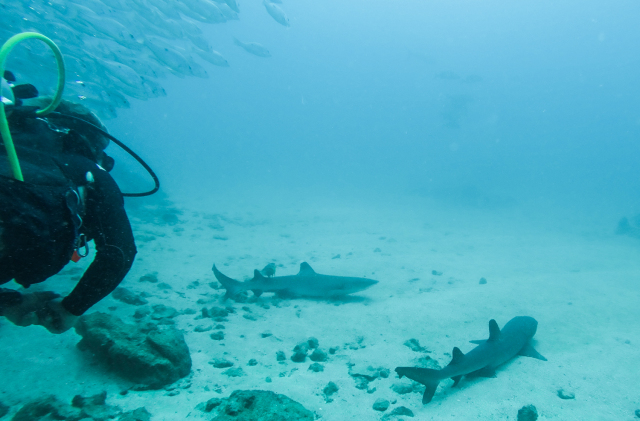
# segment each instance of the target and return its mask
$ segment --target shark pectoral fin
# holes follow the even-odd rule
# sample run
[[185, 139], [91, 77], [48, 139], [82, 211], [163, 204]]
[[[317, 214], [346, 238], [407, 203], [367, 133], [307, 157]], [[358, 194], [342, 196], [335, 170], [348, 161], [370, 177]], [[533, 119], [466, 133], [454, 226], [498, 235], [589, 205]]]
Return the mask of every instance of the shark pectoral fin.
[[471, 342], [469, 343], [478, 344], [482, 344], [486, 342], [486, 340], [472, 340], [468, 342]]
[[260, 297], [262, 295], [263, 291], [259, 289], [254, 289], [252, 290], [251, 290], [256, 297]]
[[500, 339], [500, 335], [501, 333], [497, 323], [494, 319], [491, 319], [489, 323], [489, 327], [490, 335], [488, 341], [497, 341]]
[[298, 274], [300, 276], [304, 275], [305, 276], [311, 276], [316, 275], [316, 273], [307, 262], [302, 262], [300, 265], [300, 270]]
[[547, 359], [535, 350], [532, 345], [528, 344], [527, 344], [519, 351], [518, 355], [523, 356], [525, 356], [538, 359], [543, 361], [547, 361]]
[[488, 366], [483, 368], [467, 374], [466, 376], [469, 378], [478, 377], [492, 378], [496, 377], [496, 375], [495, 368]]
[[462, 377], [462, 375], [458, 375], [451, 378], [454, 382], [454, 385], [453, 383], [452, 387], [457, 387]]
[[435, 383], [430, 383], [426, 385], [425, 392], [424, 392], [422, 401], [423, 405], [429, 403], [432, 399], [434, 395], [438, 385], [438, 382], [433, 382]]

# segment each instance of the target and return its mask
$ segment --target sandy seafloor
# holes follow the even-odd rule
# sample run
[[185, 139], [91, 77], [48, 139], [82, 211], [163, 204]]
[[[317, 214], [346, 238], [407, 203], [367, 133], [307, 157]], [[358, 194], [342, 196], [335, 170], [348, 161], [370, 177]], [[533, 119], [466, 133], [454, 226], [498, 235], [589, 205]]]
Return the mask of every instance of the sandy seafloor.
[[[109, 403], [128, 411], [144, 405], [156, 420], [211, 419], [211, 415], [195, 410], [196, 405], [213, 397], [226, 397], [236, 389], [263, 389], [285, 394], [327, 420], [377, 420], [384, 415], [371, 409], [376, 398], [394, 401], [387, 413], [401, 404], [411, 409], [418, 420], [515, 419], [519, 407], [534, 404], [542, 420], [632, 420], [640, 404], [640, 240], [614, 235], [617, 218], [624, 216], [565, 212], [564, 216], [552, 216], [534, 201], [505, 208], [459, 207], [419, 197], [364, 199], [309, 198], [294, 192], [284, 195], [196, 198], [188, 202], [155, 202], [138, 199], [129, 211], [140, 249], [134, 267], [121, 286], [138, 293], [148, 292], [150, 305], [163, 304], [182, 310], [220, 305], [221, 292], [211, 288], [213, 262], [227, 275], [241, 280], [271, 261], [277, 263], [279, 275], [297, 273], [299, 263], [307, 260], [318, 273], [374, 278], [380, 283], [346, 300], [332, 301], [302, 299], [278, 300], [266, 293], [255, 303], [226, 302], [237, 310], [227, 318], [224, 341], [211, 340], [210, 332], [193, 332], [196, 326], [216, 323], [211, 319], [197, 320], [195, 314], [176, 316], [176, 326], [183, 330], [193, 359], [191, 387], [169, 397], [167, 390], [119, 393], [133, 384], [111, 374], [75, 347], [80, 337], [73, 331], [53, 336], [40, 327], [18, 328], [0, 319], [0, 402], [12, 407], [12, 413], [31, 398], [52, 393], [68, 403], [75, 394], [90, 395], [106, 389]], [[534, 345], [549, 361], [518, 357], [500, 369], [496, 378], [463, 380], [460, 388], [451, 389], [451, 380], [442, 381], [430, 405], [421, 405], [422, 386], [413, 393], [398, 395], [389, 388], [399, 380], [393, 371], [396, 366], [412, 365], [421, 355], [403, 344], [413, 337], [431, 352], [426, 354], [445, 366], [455, 345], [466, 353], [475, 346], [467, 341], [488, 337], [488, 321], [494, 317], [501, 326], [518, 314], [535, 317], [539, 323]], [[283, 350], [290, 358], [294, 345], [311, 337], [317, 338], [321, 348], [340, 347], [318, 374], [307, 369], [311, 363], [276, 362], [276, 351]], [[391, 369], [391, 377], [370, 382], [371, 393], [358, 389], [348, 373], [349, 362]], [[133, 324], [134, 307], [108, 297], [89, 311], [105, 311]], [[60, 274], [37, 287], [62, 292], [71, 288], [80, 271], [71, 265]], [[230, 378], [208, 363], [217, 356], [231, 359], [247, 376]], [[153, 271], [172, 288], [165, 290], [138, 278]], [[326, 403], [322, 391], [330, 380], [340, 387], [332, 402]], [[164, 214], [177, 212], [179, 224], [162, 223]], [[556, 394], [560, 388], [576, 394], [573, 400], [561, 400]], [[245, 305], [257, 320], [245, 319]], [[259, 362], [255, 367], [246, 365], [252, 357]], [[266, 339], [260, 335], [267, 330], [273, 334]]]

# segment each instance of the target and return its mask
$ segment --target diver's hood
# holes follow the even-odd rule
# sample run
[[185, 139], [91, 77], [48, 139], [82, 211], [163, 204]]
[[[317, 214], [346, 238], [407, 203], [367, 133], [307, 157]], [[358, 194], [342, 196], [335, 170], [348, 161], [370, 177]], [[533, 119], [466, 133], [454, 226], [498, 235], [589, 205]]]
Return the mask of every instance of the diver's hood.
[[22, 105], [22, 99], [28, 99], [38, 97], [38, 92], [34, 85], [30, 84], [25, 84], [15, 85], [16, 78], [11, 71], [5, 71], [3, 77], [0, 77], [1, 83], [1, 99], [7, 116], [9, 116], [15, 107]]

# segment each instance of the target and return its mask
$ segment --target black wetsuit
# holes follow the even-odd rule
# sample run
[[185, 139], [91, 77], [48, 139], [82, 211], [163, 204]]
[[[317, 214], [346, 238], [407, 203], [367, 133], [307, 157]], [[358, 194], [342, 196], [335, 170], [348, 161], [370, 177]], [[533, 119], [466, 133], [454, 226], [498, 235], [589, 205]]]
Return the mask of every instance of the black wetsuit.
[[[10, 127], [24, 176], [24, 183], [11, 178], [4, 145], [0, 144], [0, 285], [13, 280], [25, 287], [44, 281], [61, 270], [71, 260], [79, 233], [94, 241], [96, 249], [95, 258], [71, 293], [61, 303], [71, 314], [80, 315], [114, 290], [131, 268], [136, 252], [133, 234], [125, 209], [122, 195], [116, 183], [109, 174], [88, 158], [67, 152], [64, 143], [72, 140], [68, 134], [56, 132], [46, 121], [29, 118], [10, 120]], [[81, 185], [86, 192], [83, 206], [76, 206]], [[87, 173], [92, 173], [93, 181], [87, 182]]]

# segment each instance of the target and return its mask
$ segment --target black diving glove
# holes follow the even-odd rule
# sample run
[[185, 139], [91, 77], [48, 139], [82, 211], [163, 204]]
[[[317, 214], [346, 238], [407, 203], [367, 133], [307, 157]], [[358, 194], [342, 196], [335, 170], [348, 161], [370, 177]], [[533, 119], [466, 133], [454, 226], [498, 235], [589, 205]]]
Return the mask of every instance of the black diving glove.
[[46, 303], [44, 307], [36, 311], [37, 320], [34, 324], [43, 326], [52, 333], [58, 334], [63, 333], [75, 326], [78, 317], [68, 312], [62, 304], [62, 298], [56, 298]]

